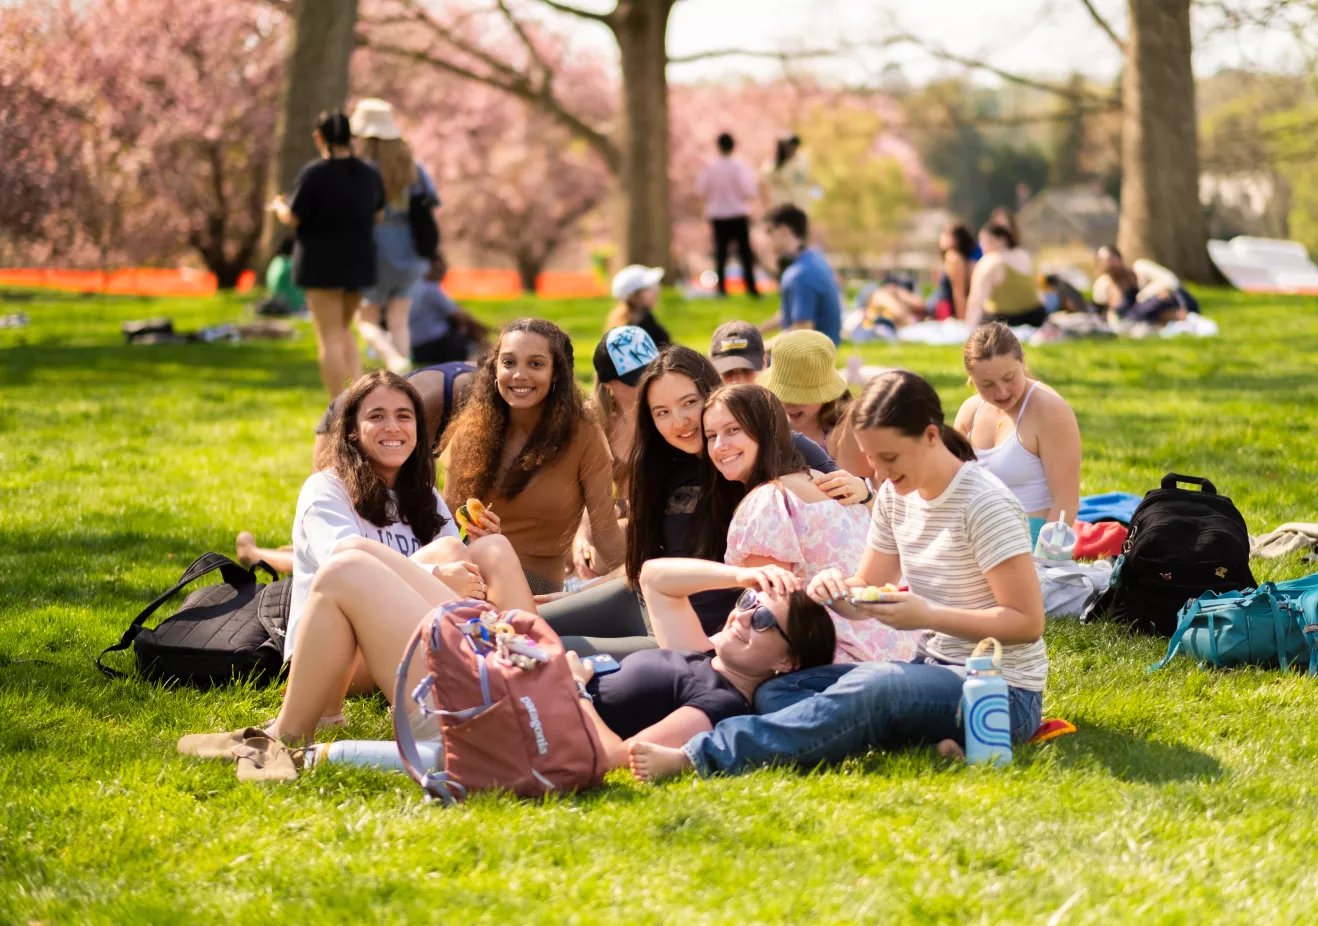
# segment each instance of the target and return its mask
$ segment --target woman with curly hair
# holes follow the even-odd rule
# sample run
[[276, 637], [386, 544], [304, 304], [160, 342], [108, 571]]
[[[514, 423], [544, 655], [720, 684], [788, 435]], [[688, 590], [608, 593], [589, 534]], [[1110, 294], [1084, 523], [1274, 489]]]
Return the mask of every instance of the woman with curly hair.
[[485, 503], [484, 524], [470, 524], [470, 536], [485, 536], [491, 523], [509, 539], [535, 594], [560, 592], [570, 560], [571, 545], [584, 511], [588, 513], [602, 569], [607, 573], [623, 561], [623, 537], [613, 512], [611, 452], [603, 431], [587, 412], [573, 376], [573, 351], [567, 334], [549, 321], [522, 317], [507, 324], [471, 383], [461, 412], [444, 434], [441, 458], [446, 474], [444, 497], [455, 508], [473, 497]]

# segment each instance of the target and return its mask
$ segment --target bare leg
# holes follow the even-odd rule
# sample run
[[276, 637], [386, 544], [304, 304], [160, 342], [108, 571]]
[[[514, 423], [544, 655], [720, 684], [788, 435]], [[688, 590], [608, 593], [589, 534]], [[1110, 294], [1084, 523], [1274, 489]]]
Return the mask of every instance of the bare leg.
[[661, 778], [677, 775], [693, 767], [690, 759], [681, 748], [669, 747], [643, 742], [632, 742], [628, 749], [629, 763], [633, 776], [640, 782], [652, 782]]
[[[341, 312], [342, 337], [341, 346], [349, 384], [361, 376], [362, 369], [362, 360], [361, 351], [352, 328], [354, 319], [361, 301], [360, 292], [354, 290], [342, 292]], [[337, 391], [330, 394], [337, 395]]]
[[345, 360], [347, 353], [343, 342], [349, 338], [350, 334], [343, 322], [344, 293], [338, 290], [308, 289], [306, 293], [307, 306], [311, 314], [317, 339], [317, 355], [323, 384], [331, 398], [342, 391], [353, 372]]
[[[310, 591], [292, 660], [289, 680], [280, 713], [267, 733], [293, 745], [311, 739], [325, 706], [344, 688], [358, 651], [374, 682], [392, 699], [392, 682], [402, 654], [417, 625], [434, 606], [377, 559], [361, 550], [349, 549], [336, 554], [317, 574]], [[419, 661], [412, 666], [410, 684], [418, 682], [423, 667]]]
[[467, 548], [470, 558], [479, 568], [487, 584], [487, 599], [503, 610], [518, 609], [531, 613], [537, 613], [535, 598], [530, 588], [518, 557], [507, 538], [502, 535], [490, 535], [473, 541]]
[[411, 301], [410, 297], [392, 298], [387, 307], [388, 329], [396, 351], [402, 361], [401, 368], [395, 369], [391, 364], [390, 369], [401, 375], [410, 368], [410, 341], [409, 318]]
[[280, 574], [291, 575], [293, 571], [292, 546], [282, 546], [277, 549], [258, 547], [254, 537], [250, 532], [244, 531], [236, 536], [236, 560], [245, 567], [251, 569], [258, 560], [263, 560]]

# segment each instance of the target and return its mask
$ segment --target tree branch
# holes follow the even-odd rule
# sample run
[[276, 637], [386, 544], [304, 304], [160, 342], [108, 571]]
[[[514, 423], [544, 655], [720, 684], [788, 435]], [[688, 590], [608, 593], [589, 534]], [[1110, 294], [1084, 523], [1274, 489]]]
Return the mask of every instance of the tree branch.
[[545, 5], [559, 12], [589, 20], [602, 23], [612, 28], [614, 21], [613, 13], [599, 13], [587, 10], [556, 0], [539, 0]]
[[496, 68], [496, 74], [483, 74], [454, 62], [449, 57], [429, 54], [423, 51], [368, 41], [368, 47], [377, 52], [432, 66], [469, 80], [500, 90], [541, 108], [553, 119], [590, 145], [603, 159], [611, 172], [616, 173], [621, 169], [622, 155], [615, 141], [607, 135], [588, 124], [565, 107], [552, 95], [541, 92], [528, 81], [525, 76], [504, 65]]
[[1095, 23], [1124, 55], [1126, 48], [1126, 44], [1107, 21], [1098, 11], [1090, 0], [1079, 0]]
[[893, 43], [904, 42], [917, 46], [934, 58], [995, 75], [1005, 81], [1049, 93], [1077, 103], [1093, 102], [1117, 104], [1115, 96], [1095, 94], [1090, 92], [1077, 92], [1066, 86], [1054, 84], [1006, 71], [985, 61], [959, 55], [926, 42], [915, 36], [907, 34], [893, 39]]
[[542, 76], [542, 90], [547, 94], [550, 90], [553, 73], [526, 31], [523, 24], [513, 13], [505, 0], [497, 0], [497, 6], [526, 49], [532, 60], [539, 69]]
[[840, 53], [838, 49], [815, 49], [795, 52], [784, 51], [727, 48], [694, 53], [688, 55], [669, 57], [666, 62], [671, 65], [676, 65], [717, 58], [736, 57], [744, 57], [787, 61], [814, 58], [832, 57]]

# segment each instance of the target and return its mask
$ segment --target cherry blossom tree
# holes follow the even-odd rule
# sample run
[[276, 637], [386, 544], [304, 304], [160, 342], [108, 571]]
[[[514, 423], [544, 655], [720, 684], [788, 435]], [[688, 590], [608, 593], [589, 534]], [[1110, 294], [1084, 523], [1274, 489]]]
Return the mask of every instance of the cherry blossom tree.
[[266, 4], [244, 0], [105, 0], [94, 5], [52, 0], [15, 4], [3, 9], [5, 39], [0, 42], [0, 85], [22, 133], [5, 133], [6, 164], [23, 164], [24, 182], [16, 196], [0, 199], [0, 222], [11, 255], [75, 266], [171, 262], [190, 250], [227, 287], [251, 264], [262, 221], [264, 182], [269, 168], [283, 15]]

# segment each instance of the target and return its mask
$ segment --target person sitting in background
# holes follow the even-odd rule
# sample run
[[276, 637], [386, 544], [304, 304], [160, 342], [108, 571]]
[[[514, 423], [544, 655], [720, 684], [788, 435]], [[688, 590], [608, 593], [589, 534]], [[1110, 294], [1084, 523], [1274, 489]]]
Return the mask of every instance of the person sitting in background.
[[752, 383], [765, 366], [766, 354], [763, 338], [757, 327], [745, 321], [732, 321], [721, 325], [713, 334], [709, 354], [710, 360], [725, 384], [741, 382]]
[[942, 230], [939, 242], [942, 258], [942, 267], [935, 282], [934, 288], [927, 300], [907, 288], [890, 283], [877, 286], [867, 300], [867, 321], [885, 320], [898, 329], [930, 317], [940, 321], [949, 318], [965, 319], [970, 280], [976, 262], [972, 257], [976, 250], [975, 239], [963, 223], [951, 223]]
[[286, 315], [301, 312], [305, 307], [305, 294], [294, 280], [293, 254], [294, 246], [294, 236], [286, 236], [267, 268], [266, 277], [267, 303], [270, 307], [261, 314], [272, 314]]
[[1160, 325], [1183, 319], [1190, 313], [1198, 313], [1198, 302], [1181, 284], [1176, 275], [1166, 268], [1148, 259], [1138, 259], [1130, 266], [1126, 265], [1121, 254], [1114, 245], [1099, 247], [1095, 255], [1096, 267], [1100, 274], [1094, 283], [1092, 291], [1093, 301], [1101, 310], [1115, 313], [1120, 320]]
[[780, 312], [759, 326], [762, 334], [784, 329], [813, 329], [827, 335], [835, 345], [840, 343], [841, 335], [842, 301], [832, 267], [819, 249], [807, 246], [808, 222], [806, 214], [796, 206], [786, 205], [773, 210], [768, 217], [770, 240], [786, 266], [780, 280]]
[[1068, 403], [1052, 388], [1029, 376], [1020, 342], [1005, 324], [997, 323], [981, 326], [970, 333], [963, 352], [964, 365], [977, 395], [966, 400], [957, 414], [955, 428], [968, 439], [981, 466], [1002, 481], [1019, 501], [1029, 517], [1032, 543], [1044, 524], [1066, 514], [1068, 522], [1074, 522], [1080, 505], [1081, 437], [1076, 417]]
[[443, 285], [448, 269], [444, 256], [441, 252], [430, 264], [426, 273], [413, 289], [408, 317], [412, 362], [426, 366], [468, 360], [471, 355], [480, 348], [487, 335], [485, 327], [460, 308], [444, 290]]
[[[409, 373], [405, 379], [419, 393], [424, 411], [425, 445], [433, 457], [438, 451], [438, 442], [454, 411], [461, 403], [466, 388], [477, 368], [463, 361], [426, 367]], [[291, 575], [294, 571], [293, 546], [289, 544], [276, 548], [260, 548], [252, 532], [244, 531], [237, 534], [235, 560], [249, 569], [258, 561], [264, 561], [280, 574]], [[346, 390], [330, 402], [315, 430], [312, 472], [318, 472], [327, 458], [329, 436], [336, 426], [336, 421], [346, 403], [348, 394]]]
[[726, 266], [729, 248], [735, 244], [747, 295], [758, 298], [755, 274], [755, 256], [751, 246], [749, 217], [750, 205], [756, 195], [756, 179], [751, 169], [733, 155], [735, 141], [728, 132], [719, 134], [716, 143], [720, 157], [704, 166], [696, 180], [696, 193], [706, 200], [706, 217], [710, 224], [713, 240], [718, 294], [726, 297]]
[[[507, 323], [469, 388], [462, 408], [443, 436], [441, 461], [445, 469], [444, 495], [453, 509], [475, 497], [500, 515], [502, 532], [510, 541], [536, 595], [560, 592], [571, 558], [572, 542], [584, 512], [589, 515], [602, 572], [607, 572], [623, 562], [623, 537], [615, 516], [612, 492], [612, 462], [606, 436], [586, 409], [574, 378], [572, 344], [567, 334], [552, 322], [524, 317]], [[481, 524], [468, 525], [468, 536], [485, 536]]]
[[612, 282], [612, 294], [617, 303], [606, 318], [606, 330], [629, 325], [641, 328], [650, 336], [655, 345], [661, 348], [672, 342], [670, 335], [654, 314], [660, 295], [660, 285], [666, 273], [663, 268], [629, 264], [615, 275]]
[[836, 368], [836, 347], [822, 333], [810, 331], [792, 331], [784, 334], [775, 340], [771, 356], [773, 361], [760, 383], [782, 401], [791, 429], [811, 439], [845, 470], [864, 479], [872, 476], [872, 470], [855, 441], [854, 434], [846, 422], [846, 414], [853, 397], [845, 379]]
[[990, 224], [980, 231], [980, 243], [985, 254], [972, 271], [966, 318], [971, 327], [999, 320], [1011, 325], [1042, 326], [1047, 319], [1047, 311], [1041, 304], [1036, 286], [1031, 255], [1018, 245], [1012, 232], [1006, 225]]

